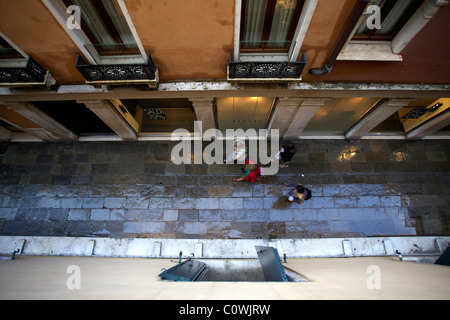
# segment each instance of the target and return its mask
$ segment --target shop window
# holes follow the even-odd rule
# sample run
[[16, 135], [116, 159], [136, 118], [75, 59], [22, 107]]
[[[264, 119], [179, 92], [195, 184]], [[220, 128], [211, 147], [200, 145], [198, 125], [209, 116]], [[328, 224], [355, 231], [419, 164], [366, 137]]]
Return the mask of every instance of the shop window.
[[369, 111], [372, 107], [379, 99], [375, 98], [369, 98], [355, 97], [353, 98], [335, 98], [327, 100], [319, 109], [314, 116], [305, 129], [302, 135], [341, 135], [354, 125], [365, 113]]
[[177, 129], [185, 129], [190, 132], [194, 132], [194, 123], [197, 119], [192, 104], [188, 99], [180, 98], [176, 99], [164, 99], [120, 100], [139, 124], [141, 134], [145, 135], [147, 133], [171, 133]]
[[78, 103], [75, 101], [36, 101], [31, 103], [65, 127], [80, 136], [105, 135], [115, 135], [114, 131], [110, 128], [88, 108], [83, 104]]
[[242, 0], [241, 30], [240, 33], [241, 52], [287, 52], [291, 46], [296, 28], [304, 2], [304, 0]]
[[15, 48], [11, 46], [9, 42], [5, 40], [1, 35], [0, 38], [0, 59], [22, 59], [24, 58], [21, 53], [18, 52]]

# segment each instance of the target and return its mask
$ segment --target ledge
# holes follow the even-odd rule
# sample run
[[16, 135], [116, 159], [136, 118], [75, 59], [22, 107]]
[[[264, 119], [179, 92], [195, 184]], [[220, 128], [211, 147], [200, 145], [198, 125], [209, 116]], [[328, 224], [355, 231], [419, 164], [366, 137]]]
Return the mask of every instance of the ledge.
[[392, 52], [391, 43], [389, 42], [350, 42], [341, 52], [337, 58], [337, 60], [344, 61], [392, 61], [399, 62], [403, 61], [402, 55], [395, 54]]
[[396, 249], [404, 256], [425, 255], [440, 256], [450, 244], [450, 237], [446, 236], [375, 237], [365, 238], [324, 238], [302, 239], [277, 239], [273, 240], [257, 239], [169, 239], [143, 238], [114, 238], [92, 237], [56, 237], [34, 236], [0, 236], [0, 255], [10, 255], [15, 251], [19, 250], [16, 255], [76, 256], [97, 257], [134, 257], [157, 258], [177, 258], [182, 251], [182, 257], [233, 259], [252, 259], [257, 258], [255, 246], [270, 246], [277, 249], [281, 258], [285, 253], [287, 258], [347, 257], [384, 256], [397, 256]]

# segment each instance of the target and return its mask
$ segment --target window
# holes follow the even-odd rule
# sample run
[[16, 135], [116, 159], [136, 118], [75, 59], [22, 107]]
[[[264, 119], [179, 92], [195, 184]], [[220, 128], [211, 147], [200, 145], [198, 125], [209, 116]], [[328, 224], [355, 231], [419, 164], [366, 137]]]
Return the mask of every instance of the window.
[[355, 40], [385, 40], [389, 41], [393, 39], [406, 23], [423, 3], [425, 0], [377, 0], [372, 4], [380, 7], [380, 13], [381, 23], [379, 29], [375, 28], [369, 29], [367, 26], [367, 20], [374, 12], [365, 13], [365, 18], [357, 29], [352, 39]]
[[80, 8], [81, 24], [81, 28], [91, 43], [85, 46], [92, 46], [101, 56], [114, 55], [125, 55], [139, 54], [139, 49], [133, 35], [127, 22], [116, 0], [62, 0], [65, 6], [68, 7], [72, 5], [76, 5]]
[[288, 52], [293, 40], [294, 35], [304, 2], [304, 0], [242, 0], [240, 43], [241, 52]]
[[0, 59], [21, 59], [23, 58], [22, 54], [21, 54], [7, 42], [4, 38], [0, 36]]

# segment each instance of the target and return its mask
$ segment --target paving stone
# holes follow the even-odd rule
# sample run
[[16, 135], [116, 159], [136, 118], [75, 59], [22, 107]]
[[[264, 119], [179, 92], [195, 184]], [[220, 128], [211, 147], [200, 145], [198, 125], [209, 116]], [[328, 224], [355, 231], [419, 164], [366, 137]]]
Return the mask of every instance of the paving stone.
[[221, 217], [221, 210], [201, 209], [199, 211], [198, 209], [199, 217], [199, 221], [220, 221]]
[[200, 209], [221, 209], [221, 203], [219, 198], [198, 198], [196, 199], [195, 208]]
[[125, 198], [104, 198], [104, 207], [110, 209], [116, 209], [125, 208], [126, 200]]
[[140, 211], [138, 220], [143, 221], [163, 221], [163, 213], [164, 209], [160, 208], [162, 209], [156, 209], [142, 210]]
[[232, 188], [232, 197], [251, 197], [253, 196], [253, 192], [252, 185], [246, 184], [248, 185], [234, 186]]
[[163, 222], [142, 222], [141, 231], [139, 232], [144, 233], [161, 233], [163, 232], [165, 227], [165, 223]]
[[89, 220], [90, 216], [90, 210], [84, 209], [69, 209], [68, 216], [68, 220]]
[[171, 209], [172, 207], [172, 199], [170, 198], [152, 198], [148, 199], [148, 208], [151, 209]]
[[[125, 220], [126, 216], [125, 211], [125, 209], [110, 209], [110, 220]], [[91, 212], [91, 218], [92, 216], [92, 210]], [[96, 209], [91, 209], [94, 210]]]
[[220, 208], [223, 209], [243, 209], [243, 199], [241, 198], [220, 198]]
[[[164, 186], [164, 197], [170, 197], [168, 198], [175, 197], [185, 197], [185, 192], [186, 188], [183, 186]], [[191, 195], [186, 195], [186, 196], [190, 196]]]
[[326, 221], [333, 220], [338, 220], [340, 219], [339, 210], [336, 208], [320, 208], [322, 209], [317, 209], [317, 219], [320, 220], [328, 220]]
[[[304, 208], [300, 209], [297, 209], [293, 210], [293, 220], [298, 221], [318, 220], [318, 209]], [[320, 209], [323, 210], [325, 209]], [[330, 209], [333, 210], [335, 209]]]
[[311, 204], [311, 208], [333, 208], [334, 206], [334, 202], [332, 197], [312, 197], [309, 201], [305, 201], [305, 205], [306, 203], [310, 203]]
[[279, 198], [271, 197], [264, 197], [263, 200], [263, 208], [265, 209], [269, 209], [274, 207], [277, 201], [279, 201]]
[[182, 209], [178, 210], [178, 221], [197, 221], [199, 220], [198, 215], [198, 210], [194, 209]]
[[381, 196], [379, 197], [380, 203], [380, 205], [386, 207], [400, 207], [401, 205], [401, 197], [399, 196]]
[[221, 221], [242, 221], [242, 217], [244, 217], [244, 212], [240, 210], [221, 210]]
[[357, 207], [358, 202], [356, 197], [334, 197], [334, 206], [338, 208], [339, 207], [344, 208], [353, 207]]
[[365, 207], [373, 207], [380, 206], [380, 198], [377, 196], [360, 196], [362, 197], [357, 197], [358, 207], [362, 208]]
[[185, 222], [184, 225], [184, 232], [187, 234], [207, 234], [208, 230], [208, 224], [204, 222]]
[[160, 185], [146, 185], [141, 187], [140, 196], [143, 197], [163, 197], [165, 193], [164, 186]]
[[41, 197], [39, 201], [38, 207], [51, 208], [60, 208], [61, 206], [61, 200], [60, 198], [50, 197]]
[[17, 211], [17, 209], [9, 208], [0, 208], [0, 219], [4, 219], [11, 220], [15, 219]]
[[252, 185], [252, 196], [255, 197], [261, 197], [265, 195], [264, 185]]
[[[147, 198], [127, 198], [126, 201], [126, 205], [125, 203], [126, 208], [137, 209], [145, 209], [149, 208], [149, 199]], [[162, 199], [165, 200], [167, 199]]]
[[137, 234], [141, 233], [142, 223], [143, 222], [131, 222], [125, 221], [123, 227], [123, 232], [126, 233], [130, 233]]
[[[231, 197], [232, 193], [232, 187], [228, 186], [210, 186], [208, 189], [209, 197]], [[233, 194], [234, 192], [234, 188], [236, 187], [233, 187]]]
[[264, 203], [263, 198], [244, 198], [243, 203], [244, 209], [263, 209], [264, 205]]
[[196, 207], [196, 199], [194, 198], [174, 198], [172, 202], [172, 208], [175, 209], [195, 209]]
[[165, 209], [163, 215], [163, 220], [166, 221], [178, 221], [178, 210], [169, 209]]
[[293, 219], [294, 214], [292, 210], [285, 210], [271, 209], [270, 212], [270, 221], [292, 221]]
[[[316, 237], [392, 235], [443, 235], [450, 234], [450, 203], [449, 142], [445, 141], [315, 141], [303, 140], [298, 142], [298, 151], [289, 168], [283, 168], [274, 176], [267, 176], [255, 183], [237, 183], [232, 180], [239, 176], [242, 165], [171, 165], [169, 157], [174, 143], [142, 142], [83, 142], [34, 144], [30, 143], [0, 143], [0, 235], [110, 236], [121, 237], [149, 236], [179, 238], [254, 238]], [[313, 191], [313, 197], [302, 205], [292, 204], [281, 208], [277, 203], [288, 195], [289, 189], [284, 183], [301, 182]], [[355, 152], [354, 158], [346, 158], [344, 154]]]
[[104, 199], [102, 198], [84, 198], [83, 201], [82, 208], [103, 208]]
[[261, 222], [269, 221], [270, 217], [270, 211], [268, 210], [245, 210], [243, 219], [246, 221], [250, 221]]
[[109, 220], [110, 216], [110, 210], [106, 209], [92, 209], [91, 212], [90, 216], [90, 220], [105, 220], [105, 221]]

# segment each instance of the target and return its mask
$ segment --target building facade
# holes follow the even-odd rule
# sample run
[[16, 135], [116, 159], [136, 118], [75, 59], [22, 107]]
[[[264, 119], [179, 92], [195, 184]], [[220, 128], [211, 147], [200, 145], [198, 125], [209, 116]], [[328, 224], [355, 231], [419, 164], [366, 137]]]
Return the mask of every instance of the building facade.
[[21, 1], [0, 1], [1, 58], [0, 63], [0, 138], [4, 141], [123, 141], [169, 139], [175, 129], [183, 128], [194, 132], [193, 120], [202, 121], [203, 129], [278, 129], [282, 139], [424, 139], [449, 137], [450, 75], [449, 55], [450, 7], [447, 0], [402, 1], [386, 0], [286, 0], [282, 1], [266, 0], [177, 1], [115, 0], [25, 0]]

